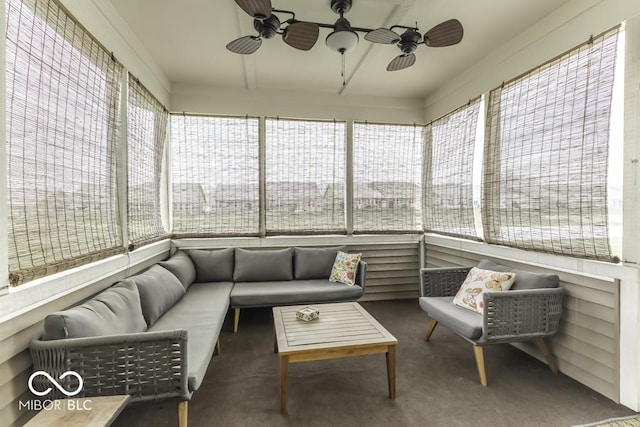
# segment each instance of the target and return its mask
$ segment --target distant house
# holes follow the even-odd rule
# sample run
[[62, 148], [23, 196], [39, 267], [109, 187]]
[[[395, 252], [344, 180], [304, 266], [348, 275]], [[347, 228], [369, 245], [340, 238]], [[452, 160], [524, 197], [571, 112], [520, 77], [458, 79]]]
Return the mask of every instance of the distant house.
[[394, 209], [402, 208], [414, 209], [421, 190], [417, 184], [409, 182], [395, 181], [383, 181], [379, 182], [373, 182], [368, 185], [378, 194], [380, 207]]
[[157, 211], [159, 211], [159, 197], [157, 189], [154, 182], [148, 182], [129, 187], [128, 192], [129, 210]]
[[[382, 195], [377, 191], [371, 187], [369, 183], [354, 182], [353, 187], [353, 205], [355, 210], [370, 210], [382, 207]], [[324, 196], [326, 200], [332, 199], [334, 203], [342, 208], [344, 207], [345, 191], [344, 183], [337, 183], [335, 184], [330, 184], [327, 188]]]
[[308, 182], [286, 181], [280, 182], [267, 182], [266, 187], [266, 210], [283, 210], [294, 213], [311, 212], [318, 212], [322, 210], [323, 204], [323, 196], [322, 192], [316, 183]]
[[259, 185], [256, 183], [245, 183], [241, 184], [227, 184], [217, 185], [209, 194], [209, 200], [211, 208], [215, 211], [226, 211], [230, 210], [237, 211], [258, 211], [259, 207]]
[[174, 213], [191, 215], [208, 211], [209, 209], [206, 200], [205, 192], [201, 183], [173, 183], [172, 188], [173, 207]]

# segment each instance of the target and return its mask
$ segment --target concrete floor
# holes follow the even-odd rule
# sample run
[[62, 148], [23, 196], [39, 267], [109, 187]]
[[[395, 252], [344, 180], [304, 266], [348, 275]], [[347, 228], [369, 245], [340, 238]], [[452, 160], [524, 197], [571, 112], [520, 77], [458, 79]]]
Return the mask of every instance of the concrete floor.
[[[279, 409], [279, 359], [273, 352], [273, 337], [270, 309], [243, 310], [238, 334], [233, 333], [229, 314], [221, 336], [221, 355], [214, 356], [202, 385], [189, 403], [189, 427], [218, 426], [448, 426], [500, 427], [552, 426], [565, 427], [633, 414], [631, 410], [618, 404], [562, 374], [553, 375], [546, 365], [509, 345], [490, 346], [484, 350], [489, 387], [483, 388], [479, 383], [471, 345], [443, 327], [437, 327], [428, 344], [422, 340], [427, 323], [426, 315], [420, 309], [416, 300], [361, 303], [400, 341], [397, 348], [397, 400], [389, 400], [387, 393], [385, 357], [381, 355], [294, 364], [289, 367], [288, 415], [281, 415]], [[117, 419], [113, 426], [177, 426], [177, 406], [175, 401], [130, 405]]]

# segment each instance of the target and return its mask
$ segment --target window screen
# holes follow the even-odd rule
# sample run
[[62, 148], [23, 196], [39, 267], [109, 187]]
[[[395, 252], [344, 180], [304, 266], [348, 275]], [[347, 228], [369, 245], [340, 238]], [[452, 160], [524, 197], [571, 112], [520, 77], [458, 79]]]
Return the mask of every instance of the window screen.
[[480, 98], [466, 105], [432, 122], [426, 129], [424, 172], [423, 180], [424, 184], [423, 210], [425, 231], [478, 240], [474, 221], [473, 176], [474, 150], [479, 112]]
[[607, 169], [609, 146], [609, 125], [617, 39], [617, 28], [563, 55], [492, 91], [490, 95], [484, 165], [483, 190], [483, 225], [488, 242], [576, 257], [610, 261], [607, 218]]
[[130, 243], [136, 247], [166, 237], [167, 233], [162, 223], [160, 200], [162, 164], [165, 144], [168, 113], [156, 98], [133, 76], [129, 75], [127, 139], [128, 159], [128, 235]]
[[10, 284], [14, 286], [30, 280], [109, 256], [123, 251], [122, 236], [118, 218], [118, 201], [116, 193], [116, 137], [119, 112], [122, 66], [55, 2], [50, 0], [6, 0], [7, 140]]
[[421, 184], [424, 126], [359, 123], [354, 123], [353, 135], [353, 216], [354, 232], [364, 233], [387, 232], [417, 232], [422, 230], [421, 205]]
[[345, 153], [345, 122], [331, 122], [273, 119], [266, 119], [266, 163], [266, 232], [272, 234], [301, 233], [337, 233], [346, 231], [344, 207]]
[[205, 116], [173, 114], [171, 118], [173, 232], [178, 237], [259, 235], [259, 162], [258, 151], [259, 123], [258, 118]]

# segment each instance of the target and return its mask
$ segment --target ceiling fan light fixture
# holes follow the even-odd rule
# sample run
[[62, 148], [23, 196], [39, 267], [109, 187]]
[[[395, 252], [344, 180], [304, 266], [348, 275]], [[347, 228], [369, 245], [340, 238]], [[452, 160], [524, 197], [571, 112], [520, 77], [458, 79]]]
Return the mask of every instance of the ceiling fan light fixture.
[[349, 21], [345, 18], [341, 17], [336, 22], [334, 26], [334, 31], [327, 36], [326, 41], [327, 47], [332, 50], [341, 54], [344, 54], [356, 47], [359, 41], [359, 37], [357, 33], [351, 29]]

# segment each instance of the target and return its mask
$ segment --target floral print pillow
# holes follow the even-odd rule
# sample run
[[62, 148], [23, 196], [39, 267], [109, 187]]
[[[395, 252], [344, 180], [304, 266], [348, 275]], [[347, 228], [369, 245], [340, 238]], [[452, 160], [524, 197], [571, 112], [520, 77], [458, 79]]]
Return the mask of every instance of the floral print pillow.
[[338, 251], [330, 276], [328, 281], [343, 283], [352, 287], [355, 283], [355, 279], [358, 265], [361, 258], [362, 253], [354, 254], [350, 254]]
[[515, 273], [509, 272], [497, 272], [473, 267], [469, 272], [465, 280], [458, 291], [453, 300], [454, 304], [467, 309], [483, 314], [484, 310], [483, 293], [492, 291], [497, 292], [508, 291], [511, 287], [515, 279]]

